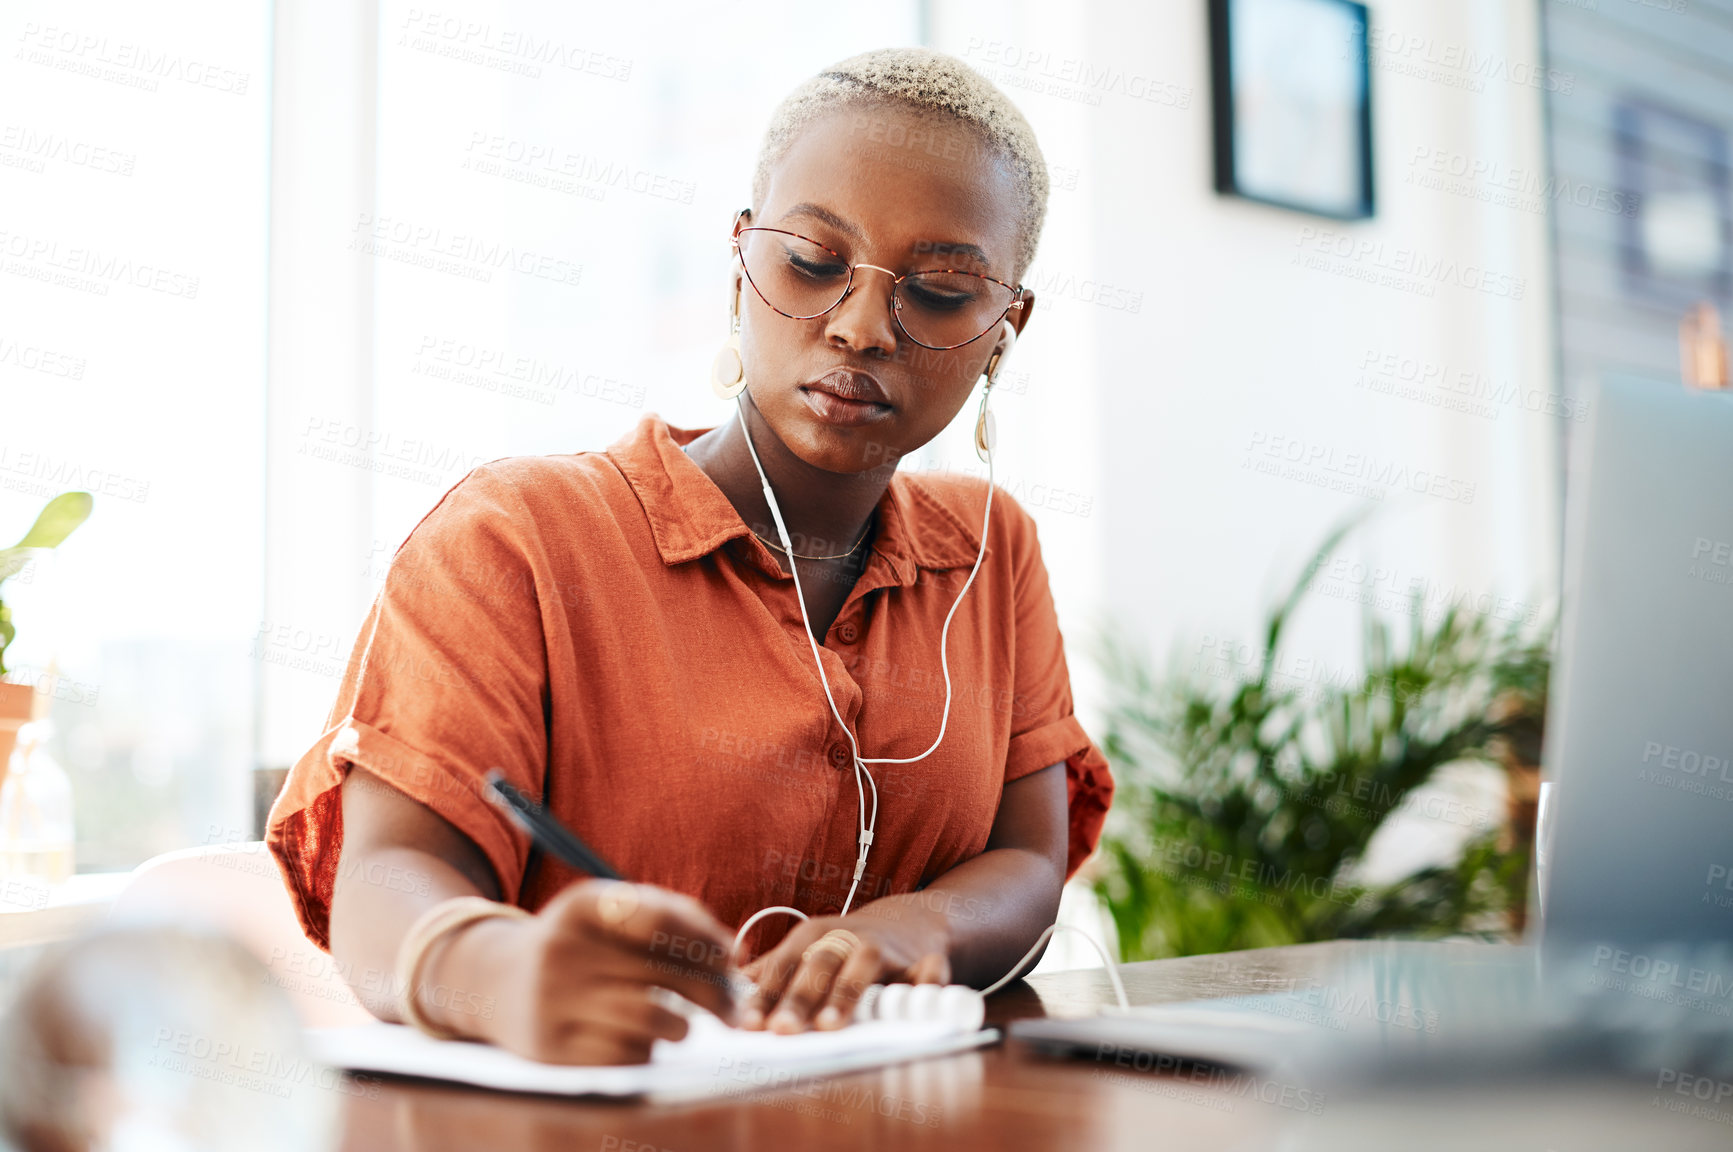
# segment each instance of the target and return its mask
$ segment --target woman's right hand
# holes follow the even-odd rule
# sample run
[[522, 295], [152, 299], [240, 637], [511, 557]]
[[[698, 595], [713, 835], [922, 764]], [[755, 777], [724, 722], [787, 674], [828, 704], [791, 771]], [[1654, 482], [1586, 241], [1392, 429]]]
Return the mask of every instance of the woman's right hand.
[[572, 884], [532, 918], [486, 918], [438, 940], [423, 962], [418, 1004], [431, 1020], [463, 1035], [487, 1041], [523, 1056], [549, 1063], [592, 1065], [645, 1063], [656, 1038], [678, 1040], [687, 1034], [687, 1018], [670, 1008], [665, 988], [733, 1023], [737, 977], [729, 964], [732, 935], [696, 900], [664, 889], [615, 881], [587, 880]]

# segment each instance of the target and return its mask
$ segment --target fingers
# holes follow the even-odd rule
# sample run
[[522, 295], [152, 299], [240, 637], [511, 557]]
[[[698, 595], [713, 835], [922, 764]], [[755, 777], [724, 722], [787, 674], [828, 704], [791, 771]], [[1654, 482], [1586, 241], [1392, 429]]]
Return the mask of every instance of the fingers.
[[702, 905], [688, 896], [652, 886], [596, 881], [576, 886], [583, 890], [578, 897], [595, 909], [594, 924], [621, 941], [671, 953], [678, 952], [692, 962], [701, 962], [711, 966], [726, 965], [732, 945], [732, 934]]
[[597, 1028], [568, 1025], [561, 1028], [558, 1036], [545, 1046], [525, 1055], [545, 1063], [594, 1066], [609, 1065], [643, 1064], [649, 1061], [653, 1042], [648, 1037], [607, 1031]]
[[821, 1003], [827, 999], [836, 975], [851, 956], [851, 949], [846, 945], [828, 946], [840, 937], [826, 935], [805, 950], [796, 970], [784, 989], [767, 1024], [768, 1030], [779, 1033], [794, 1033], [805, 1030]]
[[948, 957], [944, 953], [933, 952], [925, 955], [909, 970], [908, 981], [914, 984], [936, 984], [945, 985], [950, 983], [951, 973]]
[[834, 928], [803, 950], [798, 968], [786, 986], [767, 1027], [780, 1033], [799, 1032], [820, 1018], [826, 1028], [840, 1027], [851, 1021], [854, 1006], [865, 989], [881, 977], [886, 967], [881, 947], [871, 936], [864, 939], [847, 928]]
[[647, 1062], [656, 1039], [679, 1040], [686, 1036], [689, 1024], [683, 1016], [651, 1000], [646, 987], [610, 980], [605, 987], [595, 989], [583, 1002], [581, 1017], [548, 1018], [536, 1032], [526, 1055], [546, 1063], [569, 1064], [619, 1064]]
[[685, 1037], [689, 1028], [688, 1020], [675, 1010], [654, 1001], [648, 989], [622, 982], [605, 994], [592, 999], [586, 1006], [585, 1016], [581, 1023], [636, 1038], [679, 1040]]
[[825, 1030], [840, 1028], [852, 1022], [858, 1002], [870, 985], [900, 978], [912, 984], [948, 984], [950, 980], [950, 963], [943, 953], [927, 953], [903, 974], [895, 972], [877, 947], [869, 941], [847, 959], [831, 982], [827, 998], [813, 1017], [814, 1027]]
[[764, 1026], [766, 1016], [778, 1002], [789, 982], [799, 968], [803, 951], [823, 935], [830, 924], [818, 921], [808, 921], [791, 930], [778, 945], [746, 966], [744, 973], [756, 986], [756, 991], [742, 1008], [738, 1025], [755, 1030]]
[[589, 880], [575, 885], [551, 903], [546, 914], [558, 918], [563, 928], [576, 936], [607, 945], [619, 963], [606, 963], [608, 973], [627, 980], [665, 987], [728, 1021], [735, 1016], [735, 992], [728, 956], [732, 940], [726, 929], [704, 908], [689, 897], [651, 886]]
[[738, 1010], [735, 977], [725, 969], [719, 971], [705, 966], [691, 965], [682, 960], [638, 954], [629, 958], [623, 971], [628, 978], [666, 988], [727, 1021], [734, 1022]]
[[884, 964], [879, 949], [868, 942], [846, 958], [831, 984], [827, 1000], [813, 1017], [815, 1027], [826, 1030], [844, 1027], [853, 1020], [857, 1003], [868, 987], [882, 979]]

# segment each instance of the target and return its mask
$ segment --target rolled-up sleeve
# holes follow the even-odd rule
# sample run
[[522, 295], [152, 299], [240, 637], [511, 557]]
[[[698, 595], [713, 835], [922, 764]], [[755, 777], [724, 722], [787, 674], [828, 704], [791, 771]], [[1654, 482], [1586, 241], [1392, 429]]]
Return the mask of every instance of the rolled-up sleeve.
[[1014, 510], [1008, 542], [1013, 550], [1016, 578], [1013, 720], [1004, 776], [1007, 783], [1057, 763], [1065, 762], [1069, 817], [1068, 880], [1096, 848], [1115, 786], [1106, 759], [1075, 717], [1064, 646], [1033, 519], [1012, 501], [1006, 502]]
[[493, 768], [533, 795], [542, 794], [546, 775], [546, 648], [532, 543], [516, 536], [525, 521], [516, 491], [483, 466], [453, 487], [400, 546], [357, 639], [324, 733], [293, 767], [269, 817], [266, 839], [287, 884], [308, 939], [328, 950], [330, 905], [339, 874], [343, 830], [339, 788], [351, 766], [359, 766], [441, 815], [485, 854], [497, 876], [503, 900], [518, 901], [528, 845], [484, 795], [485, 776]]

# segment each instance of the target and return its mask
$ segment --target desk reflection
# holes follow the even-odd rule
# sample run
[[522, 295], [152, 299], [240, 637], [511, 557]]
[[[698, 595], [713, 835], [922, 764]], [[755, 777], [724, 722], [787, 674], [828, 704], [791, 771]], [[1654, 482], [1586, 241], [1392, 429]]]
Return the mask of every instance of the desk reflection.
[[762, 1150], [773, 1147], [954, 1147], [959, 1131], [979, 1121], [986, 1059], [975, 1051], [841, 1076], [801, 1078], [779, 1089], [734, 1082], [720, 1072], [712, 1096], [684, 1102], [646, 1105], [636, 1101], [601, 1102], [502, 1093], [401, 1080], [382, 1080], [377, 1093], [350, 1100], [345, 1148], [361, 1152], [466, 1152], [473, 1149], [510, 1149], [514, 1152], [546, 1152], [594, 1149], [603, 1152], [695, 1152], [700, 1149]]

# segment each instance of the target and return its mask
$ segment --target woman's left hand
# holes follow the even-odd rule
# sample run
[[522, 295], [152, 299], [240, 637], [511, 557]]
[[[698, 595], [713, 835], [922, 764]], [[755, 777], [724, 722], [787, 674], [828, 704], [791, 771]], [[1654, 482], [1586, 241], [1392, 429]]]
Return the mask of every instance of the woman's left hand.
[[945, 917], [890, 897], [846, 917], [816, 917], [796, 926], [775, 948], [747, 964], [743, 970], [759, 989], [741, 1008], [740, 1027], [792, 1034], [813, 1027], [827, 1031], [851, 1023], [857, 1001], [869, 986], [888, 982], [948, 984], [950, 980]]

